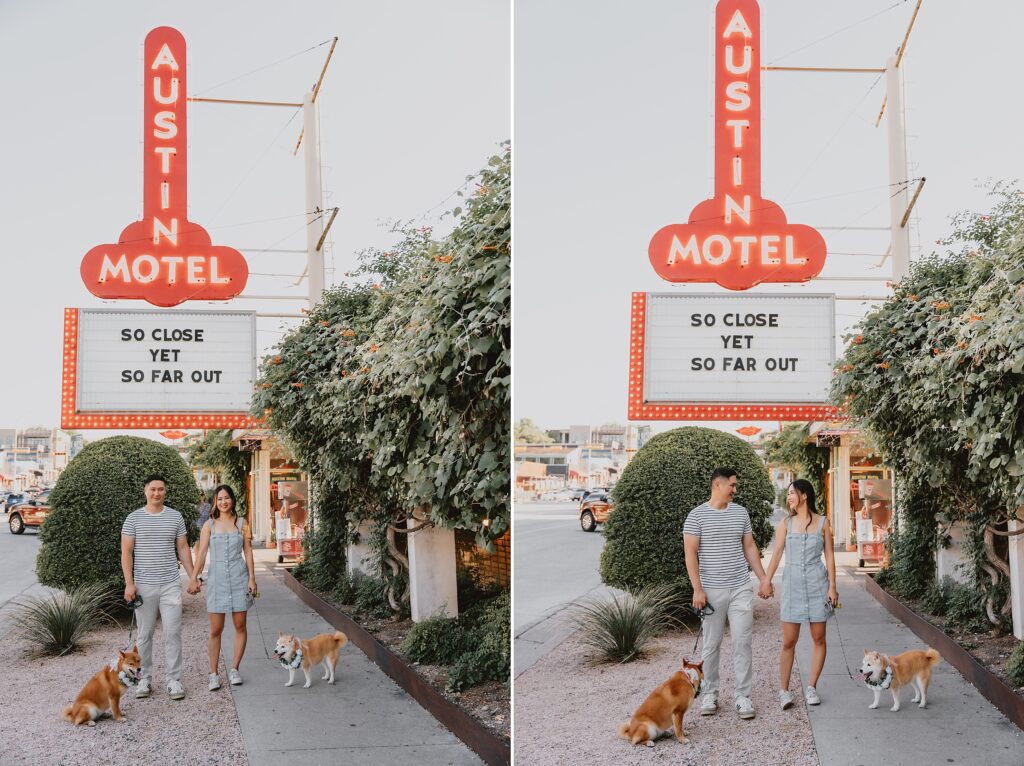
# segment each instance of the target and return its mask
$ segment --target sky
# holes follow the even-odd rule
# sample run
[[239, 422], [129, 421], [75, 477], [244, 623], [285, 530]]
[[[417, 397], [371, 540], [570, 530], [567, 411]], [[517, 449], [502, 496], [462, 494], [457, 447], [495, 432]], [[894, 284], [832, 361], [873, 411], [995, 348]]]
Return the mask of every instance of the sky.
[[[394, 243], [389, 221], [410, 221], [443, 232], [452, 219], [441, 217], [459, 202], [455, 194], [511, 134], [509, 0], [378, 0], [374, 2], [278, 1], [141, 3], [136, 0], [3, 0], [0, 4], [0, 80], [5, 102], [0, 128], [0, 230], [4, 233], [0, 254], [0, 330], [4, 351], [0, 427], [58, 426], [64, 307], [153, 308], [144, 302], [104, 302], [87, 292], [78, 271], [83, 255], [95, 245], [111, 241], [142, 213], [143, 41], [149, 30], [162, 25], [177, 27], [188, 41], [188, 95], [224, 99], [300, 102], [319, 77], [333, 36], [340, 37], [318, 98], [325, 207], [341, 207], [326, 244], [327, 284], [342, 280], [361, 249]], [[216, 244], [230, 245], [245, 254], [251, 274], [246, 294], [295, 296], [295, 300], [235, 300], [228, 303], [190, 302], [178, 308], [253, 310], [266, 313], [296, 313], [305, 304], [306, 282], [293, 286], [305, 265], [305, 214], [303, 154], [293, 155], [302, 124], [301, 109], [193, 103], [189, 107], [189, 218], [207, 228]], [[257, 319], [257, 346], [264, 353], [295, 320]], [[94, 439], [113, 433], [96, 431], [85, 435]], [[302, 250], [294, 254], [259, 250]]]
[[[514, 114], [514, 418], [530, 418], [542, 428], [625, 421], [630, 301], [631, 292], [725, 292], [716, 286], [672, 285], [655, 274], [647, 257], [647, 242], [664, 224], [684, 222], [695, 204], [712, 195], [713, 2], [668, 0], [628, 3], [601, 0], [517, 0], [515, 13]], [[1024, 172], [1024, 152], [1011, 142], [1024, 111], [1014, 93], [1019, 31], [1024, 23], [1024, 6], [989, 0], [961, 3], [924, 0], [901, 65], [904, 82], [909, 177], [928, 179], [910, 221], [912, 258], [937, 250], [936, 240], [949, 234], [949, 217], [961, 210], [986, 211], [986, 179], [1015, 180]], [[805, 286], [757, 288], [766, 292], [833, 292], [840, 296], [885, 295], [889, 264], [877, 268], [889, 242], [888, 228], [889, 178], [885, 120], [875, 128], [886, 85], [878, 74], [765, 72], [762, 76], [762, 177], [764, 196], [781, 204], [791, 221], [821, 228], [829, 253], [822, 275], [877, 278], [871, 282], [812, 282]], [[762, 0], [762, 65], [880, 69], [900, 44], [914, 10], [914, 0]], [[863, 301], [836, 301], [838, 339], [869, 309]], [[726, 423], [709, 424], [729, 430], [748, 423]], [[678, 424], [654, 423], [656, 431]], [[768, 430], [776, 423], [753, 423]]]

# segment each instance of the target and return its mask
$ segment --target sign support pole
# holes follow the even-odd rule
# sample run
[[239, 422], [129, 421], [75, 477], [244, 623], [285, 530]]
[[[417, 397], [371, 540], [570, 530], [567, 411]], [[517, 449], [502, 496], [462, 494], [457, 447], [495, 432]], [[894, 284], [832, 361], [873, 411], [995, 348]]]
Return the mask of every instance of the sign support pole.
[[900, 74], [896, 55], [887, 59], [886, 72], [886, 99], [888, 106], [887, 122], [890, 190], [890, 226], [892, 242], [892, 269], [894, 281], [899, 281], [908, 274], [910, 262], [910, 244], [909, 229], [901, 223], [909, 205], [909, 181], [907, 177], [906, 143]]
[[306, 93], [303, 98], [303, 122], [305, 141], [304, 159], [305, 163], [305, 199], [307, 214], [307, 228], [306, 232], [309, 290], [309, 307], [311, 311], [321, 299], [324, 288], [324, 263], [323, 252], [317, 248], [324, 230], [323, 217], [321, 174], [316, 110], [312, 93]]

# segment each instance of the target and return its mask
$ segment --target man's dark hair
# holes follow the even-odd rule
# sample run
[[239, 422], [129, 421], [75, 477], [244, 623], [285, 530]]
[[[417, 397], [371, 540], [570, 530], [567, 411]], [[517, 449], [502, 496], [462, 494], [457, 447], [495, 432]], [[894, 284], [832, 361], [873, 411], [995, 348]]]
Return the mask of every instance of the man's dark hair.
[[729, 479], [737, 475], [737, 471], [730, 467], [718, 467], [713, 472], [711, 476], [711, 481], [712, 483], [719, 478]]
[[168, 482], [165, 477], [159, 474], [151, 474], [145, 478], [143, 483], [145, 488], [150, 483], [154, 481], [161, 481], [166, 487]]

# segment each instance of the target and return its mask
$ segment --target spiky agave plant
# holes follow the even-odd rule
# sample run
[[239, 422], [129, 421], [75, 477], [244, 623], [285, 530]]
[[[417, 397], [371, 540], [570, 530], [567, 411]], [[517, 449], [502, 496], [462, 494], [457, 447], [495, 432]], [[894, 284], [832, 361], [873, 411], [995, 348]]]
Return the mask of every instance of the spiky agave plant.
[[596, 650], [598, 658], [624, 663], [637, 659], [653, 638], [680, 623], [673, 613], [679, 601], [679, 589], [672, 584], [661, 584], [644, 588], [632, 593], [612, 593], [610, 598], [590, 598], [575, 606], [570, 614], [570, 623], [580, 631], [580, 637], [584, 644]]
[[77, 648], [91, 631], [105, 623], [114, 621], [108, 610], [113, 594], [108, 584], [88, 584], [66, 591], [59, 590], [39, 596], [27, 597], [16, 604], [11, 616], [11, 622], [14, 629], [31, 643], [34, 649], [40, 654], [61, 656]]

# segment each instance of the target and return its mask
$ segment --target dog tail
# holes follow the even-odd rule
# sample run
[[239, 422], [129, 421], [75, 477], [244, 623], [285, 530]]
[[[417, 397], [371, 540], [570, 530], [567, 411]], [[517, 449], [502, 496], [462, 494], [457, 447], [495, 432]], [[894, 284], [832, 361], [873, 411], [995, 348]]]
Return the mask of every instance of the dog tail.
[[630, 739], [629, 732], [630, 725], [630, 721], [624, 721], [618, 728], [618, 734], [621, 738], [629, 740]]
[[74, 705], [68, 705], [63, 709], [62, 713], [62, 717], [64, 720], [73, 721], [73, 717]]
[[927, 658], [931, 667], [937, 664], [941, 661], [941, 657], [937, 650], [933, 648], [929, 648], [924, 652]]
[[333, 636], [333, 639], [337, 642], [339, 647], [345, 646], [348, 641], [347, 636], [343, 633], [337, 630]]

